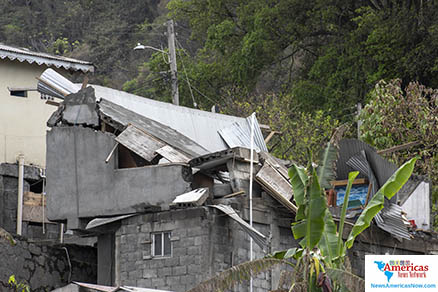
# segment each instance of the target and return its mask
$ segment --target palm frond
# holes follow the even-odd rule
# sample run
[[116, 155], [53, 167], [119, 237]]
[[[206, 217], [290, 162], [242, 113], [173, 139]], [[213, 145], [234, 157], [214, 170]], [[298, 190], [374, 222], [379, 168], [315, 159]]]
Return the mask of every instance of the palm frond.
[[201, 283], [187, 292], [223, 291], [232, 287], [236, 284], [246, 281], [260, 273], [264, 272], [272, 268], [273, 266], [283, 264], [283, 265], [288, 263], [283, 260], [272, 258], [263, 258], [243, 263], [232, 267], [209, 279]]
[[329, 269], [326, 269], [327, 274], [332, 281], [339, 283], [345, 288], [349, 291], [365, 291], [365, 280], [347, 271], [338, 269], [331, 268], [327, 268]]
[[281, 271], [279, 283], [277, 290], [277, 291], [296, 292], [307, 292], [308, 285], [307, 284], [304, 280], [302, 271], [298, 270], [299, 269], [294, 269], [294, 271], [286, 270]]
[[8, 241], [13, 247], [16, 243], [16, 242], [12, 235], [8, 232], [2, 228], [0, 226], [0, 239], [2, 239]]

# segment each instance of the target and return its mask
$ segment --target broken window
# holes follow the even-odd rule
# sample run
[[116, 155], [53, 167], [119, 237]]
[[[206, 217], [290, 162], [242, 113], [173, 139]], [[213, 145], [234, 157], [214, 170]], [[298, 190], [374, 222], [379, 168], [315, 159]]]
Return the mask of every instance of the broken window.
[[171, 255], [171, 232], [161, 232], [157, 233], [153, 233], [152, 236], [152, 256], [155, 257], [170, 257]]

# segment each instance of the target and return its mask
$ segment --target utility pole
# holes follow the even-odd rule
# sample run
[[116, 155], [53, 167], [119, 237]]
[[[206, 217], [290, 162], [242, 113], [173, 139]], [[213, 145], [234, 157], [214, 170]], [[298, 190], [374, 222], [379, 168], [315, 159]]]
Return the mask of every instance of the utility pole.
[[358, 103], [357, 106], [357, 134], [359, 141], [361, 137], [361, 133], [360, 128], [362, 124], [362, 121], [360, 120], [360, 116], [362, 108], [362, 107], [361, 103]]
[[172, 98], [173, 104], [178, 105], [179, 105], [179, 92], [178, 88], [177, 69], [176, 55], [175, 46], [175, 39], [174, 24], [173, 20], [168, 20], [167, 23], [167, 32], [168, 42], [169, 56], [168, 54], [170, 66], [172, 93]]

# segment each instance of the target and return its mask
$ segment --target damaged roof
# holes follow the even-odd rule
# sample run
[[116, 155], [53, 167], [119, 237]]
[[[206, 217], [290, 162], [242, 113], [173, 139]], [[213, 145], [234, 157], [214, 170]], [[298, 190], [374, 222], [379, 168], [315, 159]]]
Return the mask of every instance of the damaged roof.
[[63, 68], [67, 70], [87, 72], [94, 72], [94, 65], [90, 62], [75, 59], [66, 57], [31, 51], [25, 48], [19, 48], [5, 45], [0, 42], [0, 59], [18, 60], [20, 63], [25, 61], [30, 64], [35, 63], [39, 65], [45, 65], [49, 67]]
[[[150, 99], [125, 92], [97, 85], [91, 85], [95, 90], [96, 99], [101, 102], [101, 106], [108, 108], [118, 106], [118, 108], [130, 111], [166, 126], [180, 133], [198, 144], [209, 152], [201, 153], [215, 152], [238, 146], [244, 146], [249, 147], [247, 139], [238, 138], [243, 135], [249, 137], [249, 133], [250, 129], [248, 120], [240, 117], [216, 113], [175, 105], [165, 102]], [[47, 69], [41, 76], [38, 85], [38, 91], [42, 93], [54, 96], [63, 99], [66, 95], [77, 92], [82, 86], [73, 83], [53, 70]], [[255, 144], [258, 149], [265, 150], [266, 146], [257, 121], [255, 120]], [[219, 131], [226, 129], [220, 135]]]

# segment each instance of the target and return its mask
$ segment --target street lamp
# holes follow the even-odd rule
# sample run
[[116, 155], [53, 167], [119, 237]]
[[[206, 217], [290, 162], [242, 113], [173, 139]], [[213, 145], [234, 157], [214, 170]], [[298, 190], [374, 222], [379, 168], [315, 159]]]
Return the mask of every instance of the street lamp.
[[134, 47], [134, 50], [141, 50], [150, 49], [155, 51], [160, 52], [164, 54], [169, 55], [168, 53], [160, 49], [158, 49], [154, 47], [142, 45], [141, 43], [138, 43], [136, 47]]

